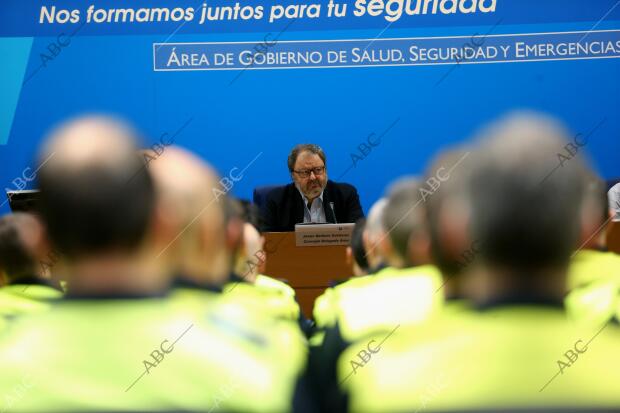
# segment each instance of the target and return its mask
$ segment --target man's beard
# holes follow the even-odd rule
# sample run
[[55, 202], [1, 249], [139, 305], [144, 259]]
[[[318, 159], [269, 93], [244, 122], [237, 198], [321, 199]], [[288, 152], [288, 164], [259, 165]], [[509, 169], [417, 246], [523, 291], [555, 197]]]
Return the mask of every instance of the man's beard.
[[310, 182], [308, 183], [307, 188], [307, 192], [319, 191], [319, 194], [322, 189], [323, 189], [321, 184], [320, 181], [316, 180], [318, 181]]

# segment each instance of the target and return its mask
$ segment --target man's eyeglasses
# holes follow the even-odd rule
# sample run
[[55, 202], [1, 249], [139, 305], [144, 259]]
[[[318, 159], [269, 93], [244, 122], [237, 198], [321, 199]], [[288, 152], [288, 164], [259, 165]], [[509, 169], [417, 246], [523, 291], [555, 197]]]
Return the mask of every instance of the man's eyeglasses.
[[292, 171], [294, 172], [303, 178], [307, 178], [311, 176], [311, 173], [314, 173], [315, 176], [321, 176], [324, 174], [325, 170], [325, 166], [321, 166], [323, 167], [317, 167], [312, 169], [304, 170], [296, 170]]

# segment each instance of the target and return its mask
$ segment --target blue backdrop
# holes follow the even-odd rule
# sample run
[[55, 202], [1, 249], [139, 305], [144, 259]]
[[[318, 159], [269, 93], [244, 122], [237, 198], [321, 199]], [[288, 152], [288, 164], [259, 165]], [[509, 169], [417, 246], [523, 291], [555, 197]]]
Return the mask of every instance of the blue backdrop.
[[[383, 16], [353, 16], [354, 1], [349, 1], [350, 13], [344, 18], [310, 18], [240, 21], [127, 23], [85, 23], [87, 6], [104, 9], [128, 7], [201, 7], [201, 1], [62, 1], [50, 2], [5, 0], [0, 7], [0, 183], [3, 189], [20, 189], [32, 175], [37, 146], [50, 128], [66, 118], [92, 111], [119, 115], [133, 122], [146, 136], [146, 146], [154, 143], [165, 133], [175, 135], [175, 143], [191, 149], [215, 165], [225, 175], [234, 167], [247, 170], [231, 191], [237, 196], [250, 198], [254, 186], [289, 182], [285, 159], [294, 143], [315, 142], [327, 151], [330, 178], [350, 182], [358, 187], [365, 211], [380, 194], [388, 183], [399, 175], [421, 173], [437, 150], [466, 140], [482, 124], [510, 110], [527, 107], [560, 117], [574, 132], [586, 134], [596, 128], [585, 148], [605, 178], [620, 177], [620, 118], [620, 59], [620, 51], [605, 58], [569, 59], [488, 64], [458, 64], [453, 61], [443, 65], [328, 68], [302, 68], [282, 70], [154, 71], [154, 43], [221, 42], [252, 42], [274, 46], [276, 41], [307, 40], [364, 39], [377, 48], [372, 39], [463, 36], [463, 44], [475, 33], [480, 44], [484, 34], [495, 35], [583, 31], [585, 36], [607, 36], [615, 42], [618, 32], [601, 32], [620, 28], [620, 0], [498, 0], [493, 13], [406, 15], [392, 23]], [[40, 23], [42, 5], [59, 9], [81, 9], [80, 22]], [[382, 140], [366, 155], [360, 153], [358, 147], [371, 136]], [[253, 5], [298, 4], [311, 2], [278, 2], [265, 0], [239, 3]], [[208, 5], [235, 4], [219, 1]], [[9, 211], [5, 202], [0, 213]], [[353, 165], [352, 154], [360, 156]]]

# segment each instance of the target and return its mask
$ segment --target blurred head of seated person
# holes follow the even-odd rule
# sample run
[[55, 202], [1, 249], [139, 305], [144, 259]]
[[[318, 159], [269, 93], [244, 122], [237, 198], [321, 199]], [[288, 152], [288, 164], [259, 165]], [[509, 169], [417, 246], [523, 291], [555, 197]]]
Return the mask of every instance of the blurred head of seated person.
[[[348, 393], [349, 411], [400, 412], [424, 409], [431, 411], [572, 411], [588, 412], [620, 407], [620, 395], [617, 384], [620, 379], [620, 361], [608, 355], [614, 354], [620, 341], [620, 331], [613, 324], [582, 329], [567, 319], [562, 303], [569, 260], [579, 240], [581, 207], [584, 191], [581, 175], [582, 161], [577, 157], [557, 168], [557, 154], [568, 142], [566, 131], [554, 121], [534, 114], [514, 114], [483, 130], [468, 181], [471, 238], [480, 240], [480, 260], [475, 270], [467, 273], [463, 290], [475, 305], [475, 311], [443, 317], [422, 330], [403, 328], [392, 335], [381, 349], [381, 357], [364, 366], [363, 374], [351, 375], [343, 389]], [[350, 372], [352, 356], [360, 350], [353, 347], [338, 360], [343, 377]], [[428, 400], [429, 382], [441, 387], [441, 395]], [[385, 338], [365, 337], [365, 342]]]
[[264, 240], [260, 233], [249, 221], [251, 218], [246, 213], [245, 207], [239, 200], [229, 197], [226, 203], [226, 220], [229, 227], [235, 228], [234, 233], [239, 233], [238, 242], [230, 242], [229, 244], [233, 260], [231, 279], [234, 282], [246, 282], [252, 284], [255, 282], [260, 270], [260, 265], [265, 259], [265, 254], [263, 248]]
[[[177, 279], [173, 296], [176, 302], [188, 308], [201, 309], [224, 291], [227, 302], [239, 303], [261, 314], [270, 313], [267, 299], [262, 297], [270, 294], [253, 288], [245, 288], [255, 284], [259, 276], [258, 270], [265, 254], [262, 248], [263, 239], [251, 224], [244, 223], [244, 212], [239, 202], [220, 193], [219, 177], [211, 166], [187, 151], [177, 147], [169, 147], [157, 160], [150, 163], [149, 168], [156, 184], [158, 206], [167, 238], [167, 248], [162, 256]], [[293, 298], [287, 296], [287, 304], [293, 303], [282, 311], [296, 320], [300, 312]]]
[[425, 201], [430, 240], [431, 261], [441, 270], [444, 280], [442, 291], [447, 298], [454, 301], [460, 297], [460, 284], [464, 273], [475, 267], [475, 262], [478, 257], [479, 241], [470, 239], [467, 228], [469, 214], [467, 200], [467, 177], [471, 170], [471, 152], [465, 149], [454, 149], [441, 153], [434, 159], [426, 173], [425, 182], [439, 182], [431, 194], [427, 196]]
[[0, 277], [3, 286], [0, 290], [0, 316], [12, 317], [20, 314], [48, 310], [51, 300], [59, 298], [62, 294], [59, 288], [55, 286], [49, 278], [45, 265], [36, 258], [43, 242], [43, 228], [36, 216], [28, 213], [14, 213], [0, 217]]
[[585, 191], [582, 206], [582, 219], [581, 233], [578, 247], [571, 259], [567, 283], [569, 294], [565, 301], [566, 308], [573, 319], [578, 321], [595, 325], [615, 317], [620, 309], [620, 256], [612, 252], [606, 251], [606, 228], [613, 216], [608, 208], [608, 203], [605, 182], [592, 171], [585, 169], [584, 176]]
[[352, 232], [350, 244], [347, 248], [347, 260], [353, 268], [353, 275], [356, 276], [366, 275], [369, 271], [369, 265], [364, 244], [363, 236], [366, 224], [366, 218], [361, 218], [356, 222]]
[[[359, 259], [366, 268], [362, 271], [360, 266], [360, 270], [356, 270], [356, 264], [354, 264], [354, 275], [359, 277], [366, 275], [374, 274], [383, 270], [386, 266], [385, 254], [384, 249], [385, 245], [383, 241], [387, 236], [383, 222], [383, 215], [387, 202], [387, 198], [381, 198], [372, 205], [366, 218], [361, 226], [359, 219], [355, 226], [351, 242], [351, 250], [354, 245], [358, 245], [354, 252], [355, 262]], [[318, 335], [313, 338], [313, 344], [320, 344], [325, 328], [335, 325], [339, 310], [338, 292], [350, 285], [347, 281], [333, 280], [334, 287], [329, 288], [315, 300], [313, 311], [314, 320], [319, 330]], [[361, 243], [359, 239], [361, 229]], [[363, 276], [361, 280], [367, 280]]]
[[227, 225], [226, 210], [227, 197], [221, 191], [218, 174], [211, 166], [193, 154], [179, 147], [171, 146], [159, 157], [148, 165], [155, 183], [157, 198], [157, 206], [166, 237], [166, 241], [161, 256], [162, 260], [181, 282], [208, 288], [222, 286], [228, 279], [234, 257], [226, 244], [230, 243], [237, 245], [240, 241], [240, 225]]
[[[277, 245], [271, 246], [274, 241], [267, 242], [264, 235], [261, 231], [264, 225], [259, 209], [256, 205], [245, 199], [232, 199], [233, 203], [237, 202], [239, 207], [240, 217], [243, 222], [243, 241], [240, 248], [244, 250], [244, 254], [247, 260], [256, 263], [256, 265], [249, 265], [245, 268], [237, 268], [237, 274], [244, 275], [246, 270], [251, 270], [253, 274], [249, 275], [253, 280], [254, 284], [261, 279], [262, 274], [266, 274], [267, 253], [275, 253], [277, 250]], [[238, 253], [238, 261], [241, 254]]]
[[235, 273], [241, 275], [243, 279], [251, 283], [255, 283], [260, 271], [259, 271], [261, 263], [265, 260], [265, 253], [263, 249], [264, 239], [253, 225], [247, 222], [243, 224], [243, 236], [242, 241], [237, 258], [235, 268]]
[[[376, 328], [383, 328], [394, 323], [416, 323], [424, 320], [440, 306], [442, 299], [441, 295], [434, 299], [434, 291], [441, 286], [441, 277], [438, 270], [429, 264], [429, 243], [424, 208], [419, 202], [421, 185], [418, 180], [411, 178], [402, 178], [389, 187], [387, 198], [377, 201], [370, 210], [366, 226], [365, 244], [369, 265], [375, 266], [366, 277], [357, 277], [328, 290], [316, 300], [314, 314], [319, 328], [328, 328], [338, 323], [339, 334], [348, 341]], [[378, 308], [370, 303], [381, 303]]]
[[165, 290], [169, 280], [153, 255], [157, 237], [149, 236], [150, 229], [154, 227], [154, 191], [151, 179], [135, 148], [135, 133], [126, 125], [106, 118], [93, 116], [79, 119], [64, 125], [55, 131], [45, 143], [40, 155], [43, 162], [37, 178], [41, 192], [41, 216], [45, 223], [50, 241], [62, 253], [59, 257], [68, 282], [70, 295], [151, 294]]
[[[441, 286], [442, 280], [438, 269], [429, 263], [429, 238], [424, 207], [421, 201], [421, 184], [416, 178], [401, 178], [389, 187], [384, 205], [379, 204], [382, 218], [380, 236], [367, 251], [378, 249], [385, 265], [367, 276], [357, 277], [328, 290], [316, 300], [314, 311], [318, 331], [310, 342], [317, 348], [312, 354], [311, 365], [313, 369], [314, 382], [323, 407], [328, 411], [339, 411], [336, 373], [334, 369], [339, 356], [347, 347], [360, 349], [356, 342], [374, 334], [389, 334], [401, 326], [419, 326], [432, 320], [443, 306], [443, 295], [436, 293]], [[374, 218], [370, 212], [367, 227]]]
[[[40, 166], [38, 177], [41, 190], [41, 210], [52, 243], [62, 251], [70, 287], [68, 295], [48, 311], [32, 317], [21, 317], [0, 335], [0, 389], [10, 389], [25, 376], [38, 383], [34, 397], [23, 397], [11, 404], [11, 411], [27, 412], [176, 411], [204, 411], [285, 412], [293, 410], [296, 392], [303, 388], [296, 385], [304, 365], [303, 338], [297, 329], [269, 329], [246, 313], [239, 315], [226, 308], [205, 308], [199, 313], [183, 308], [164, 294], [168, 284], [166, 268], [158, 258], [171, 238], [157, 211], [155, 189], [148, 170], [136, 152], [135, 134], [125, 126], [109, 119], [88, 117], [61, 126], [45, 144], [40, 159], [50, 159]], [[153, 371], [164, 362], [166, 371]], [[207, 243], [204, 232], [196, 238]], [[219, 397], [223, 385], [227, 389], [224, 397]], [[60, 370], [62, 386], [57, 386]]]
[[246, 260], [245, 265], [238, 268], [242, 278], [246, 278], [246, 272], [253, 272], [247, 277], [253, 277], [253, 284], [265, 289], [274, 291], [291, 299], [290, 303], [294, 303], [292, 306], [296, 308], [296, 312], [299, 313], [299, 306], [296, 301], [295, 296], [295, 290], [284, 280], [274, 278], [266, 274], [267, 262], [267, 258], [268, 254], [277, 253], [277, 244], [273, 246], [269, 246], [260, 230], [263, 224], [258, 208], [253, 204], [246, 200], [242, 200], [238, 202], [242, 209], [243, 231], [243, 242], [241, 246], [244, 253], [239, 256], [245, 256]]
[[242, 236], [241, 241], [234, 249], [236, 259], [229, 283], [224, 287], [224, 294], [231, 299], [244, 304], [257, 313], [263, 314], [271, 318], [286, 320], [300, 323], [300, 327], [305, 329], [306, 325], [295, 298], [295, 291], [286, 283], [277, 279], [261, 273], [266, 262], [267, 254], [264, 247], [265, 241], [263, 237], [255, 226], [257, 222], [255, 212], [249, 203], [244, 204], [235, 199], [229, 198], [227, 205], [229, 210], [228, 215], [229, 225], [241, 225]]
[[583, 175], [585, 166], [578, 156], [552, 173], [548, 173], [556, 166], [558, 147], [563, 148], [567, 138], [566, 131], [552, 120], [532, 114], [516, 114], [490, 127], [481, 141], [482, 148], [475, 157], [475, 166], [468, 183], [471, 239], [478, 240], [483, 268], [474, 272], [468, 280], [468, 294], [479, 304], [500, 299], [505, 296], [528, 298], [560, 303], [565, 291], [566, 272], [571, 254], [579, 244], [582, 209], [585, 192]]
[[387, 198], [381, 198], [372, 205], [369, 211], [362, 235], [363, 247], [365, 251], [365, 256], [368, 263], [368, 272], [371, 273], [384, 267], [386, 263], [384, 247], [386, 245], [382, 242], [387, 236], [387, 232], [384, 226], [384, 212], [387, 202]]
[[424, 205], [420, 204], [425, 200], [421, 197], [424, 187], [418, 178], [402, 178], [391, 185], [387, 193], [388, 201], [383, 216], [383, 225], [387, 232], [387, 236], [382, 241], [386, 261], [391, 267], [401, 268], [430, 264], [430, 243]]
[[606, 249], [606, 229], [613, 216], [613, 211], [609, 210], [606, 183], [592, 170], [588, 168], [584, 168], [583, 176], [584, 184], [584, 197], [582, 207], [581, 221], [582, 221], [580, 237], [578, 248], [582, 249], [602, 251]]
[[33, 280], [37, 281], [45, 277], [43, 269], [37, 262], [36, 255], [37, 244], [39, 244], [42, 237], [43, 230], [39, 221], [35, 216], [27, 213], [17, 212], [0, 217], [0, 278], [2, 281], [2, 285], [24, 283], [28, 280]]

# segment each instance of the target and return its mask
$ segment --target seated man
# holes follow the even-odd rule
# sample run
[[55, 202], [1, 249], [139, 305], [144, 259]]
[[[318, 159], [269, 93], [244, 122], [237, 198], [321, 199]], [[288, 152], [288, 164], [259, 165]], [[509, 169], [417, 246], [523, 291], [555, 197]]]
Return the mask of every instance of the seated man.
[[[562, 305], [570, 256], [578, 242], [583, 184], [580, 174], [580, 158], [574, 158], [550, 175], [558, 149], [568, 144], [567, 134], [554, 123], [537, 117], [522, 115], [510, 118], [486, 131], [473, 165], [474, 169], [468, 182], [471, 239], [479, 240], [480, 259], [467, 275], [461, 290], [476, 309], [462, 314], [451, 313], [422, 328], [403, 328], [390, 336], [383, 334], [365, 338], [342, 354], [338, 364], [340, 389], [348, 396], [342, 400], [350, 412], [466, 412], [565, 411], [576, 412], [617, 411], [620, 407], [620, 362], [614, 355], [620, 343], [620, 328], [612, 323], [594, 328], [582, 328], [568, 320]], [[364, 360], [360, 360], [360, 345], [365, 349]], [[356, 374], [350, 374], [352, 366], [357, 366]]]
[[326, 155], [319, 146], [311, 144], [302, 144], [294, 147], [288, 158], [288, 167], [293, 183], [272, 190], [266, 197], [262, 213], [264, 214], [264, 231], [275, 232], [293, 231], [296, 223], [354, 223], [364, 215], [359, 201], [359, 197], [355, 188], [349, 184], [339, 183], [328, 180], [326, 161]]
[[54, 300], [62, 297], [62, 292], [50, 280], [44, 265], [39, 265], [36, 258], [38, 250], [41, 246], [43, 238], [43, 229], [38, 219], [33, 215], [21, 212], [6, 215], [0, 218], [0, 279], [4, 279], [4, 286], [0, 288], [0, 316], [12, 317], [25, 313], [44, 311], [48, 309]]
[[[6, 392], [25, 381], [34, 388], [27, 396], [12, 400], [5, 409], [13, 412], [208, 411], [251, 412], [285, 412], [294, 410], [302, 387], [298, 385], [305, 362], [306, 352], [301, 334], [293, 329], [277, 328], [263, 319], [227, 306], [205, 294], [202, 308], [195, 305], [185, 308], [166, 296], [170, 280], [165, 250], [179, 238], [156, 203], [152, 179], [136, 152], [134, 133], [123, 126], [104, 118], [82, 118], [62, 127], [46, 143], [39, 159], [49, 159], [39, 167], [38, 179], [41, 191], [41, 210], [51, 243], [62, 252], [60, 263], [68, 282], [67, 296], [45, 313], [21, 317], [0, 335], [0, 389]], [[191, 208], [201, 205], [197, 215], [185, 225], [184, 232], [192, 232], [199, 243], [191, 252], [201, 251], [211, 267], [195, 261], [186, 269], [214, 276], [230, 271], [224, 242], [224, 212], [213, 192], [218, 182], [217, 177], [203, 170], [195, 180], [203, 183], [202, 189]]]

